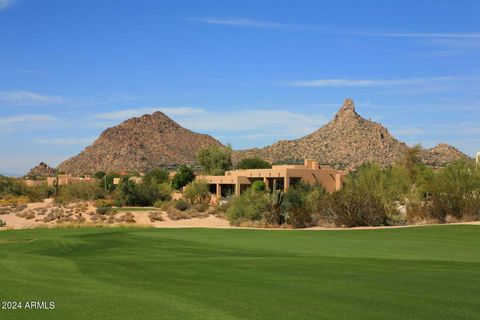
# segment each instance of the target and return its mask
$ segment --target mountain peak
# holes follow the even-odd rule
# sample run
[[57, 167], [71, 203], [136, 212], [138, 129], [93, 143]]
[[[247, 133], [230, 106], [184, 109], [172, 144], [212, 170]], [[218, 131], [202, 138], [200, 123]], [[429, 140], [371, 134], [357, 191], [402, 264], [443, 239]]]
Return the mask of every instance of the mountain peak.
[[353, 100], [349, 98], [345, 99], [343, 104], [342, 106], [336, 114], [335, 117], [336, 120], [344, 118], [352, 117], [353, 116], [358, 117], [358, 115], [355, 110], [355, 105]]
[[116, 126], [106, 129], [94, 143], [79, 154], [61, 163], [58, 169], [64, 172], [77, 174], [86, 173], [94, 173], [98, 171], [114, 172], [125, 171], [135, 171], [146, 172], [154, 168], [176, 164], [195, 164], [197, 151], [206, 146], [221, 146], [220, 142], [208, 135], [196, 133], [184, 128], [159, 110], [151, 114], [147, 114], [129, 119]]

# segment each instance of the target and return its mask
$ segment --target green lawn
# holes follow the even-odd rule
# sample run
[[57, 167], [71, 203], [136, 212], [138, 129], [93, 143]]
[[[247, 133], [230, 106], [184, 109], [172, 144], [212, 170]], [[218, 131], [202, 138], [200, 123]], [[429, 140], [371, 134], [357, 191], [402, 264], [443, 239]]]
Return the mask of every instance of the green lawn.
[[385, 230], [332, 231], [217, 230], [213, 229], [142, 229], [124, 228], [72, 229], [44, 229], [0, 232], [0, 301], [54, 301], [57, 309], [44, 311], [20, 310], [12, 311], [0, 310], [0, 319], [280, 319], [480, 319], [480, 226], [436, 226]]

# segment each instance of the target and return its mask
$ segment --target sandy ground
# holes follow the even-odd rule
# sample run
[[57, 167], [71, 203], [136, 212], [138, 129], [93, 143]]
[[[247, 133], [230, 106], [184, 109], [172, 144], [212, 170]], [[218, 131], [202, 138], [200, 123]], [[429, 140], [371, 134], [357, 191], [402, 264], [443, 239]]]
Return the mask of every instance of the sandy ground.
[[[53, 203], [52, 199], [48, 199], [43, 202], [37, 203], [29, 203], [23, 212], [35, 212], [35, 218], [28, 219], [17, 216], [17, 212], [0, 215], [0, 219], [6, 222], [6, 227], [0, 229], [0, 230], [17, 229], [24, 229], [42, 227], [55, 227], [60, 225], [56, 220], [48, 222], [41, 221], [52, 210], [56, 210], [61, 209], [65, 212], [71, 212], [71, 216], [76, 219], [82, 216], [85, 221], [83, 224], [97, 223], [91, 220], [95, 212], [96, 208], [91, 204], [83, 204], [84, 210], [77, 209], [76, 205], [72, 205], [61, 207], [56, 207]], [[248, 229], [287, 230], [294, 230], [286, 228], [269, 228], [239, 227], [231, 226], [227, 220], [210, 215], [205, 218], [196, 218], [176, 220], [171, 220], [168, 216], [166, 212], [161, 212], [162, 221], [151, 222], [149, 216], [150, 210], [145, 211], [130, 211], [136, 222], [128, 225], [149, 226], [159, 228], [225, 228]], [[344, 228], [326, 227], [312, 227], [300, 230], [353, 230], [376, 229], [383, 229], [400, 228], [424, 226], [434, 226], [435, 224], [422, 225], [367, 227]], [[449, 223], [451, 224], [459, 224], [480, 225], [480, 220], [475, 222]], [[104, 223], [109, 226], [113, 226], [126, 223], [122, 222], [116, 222], [109, 224]], [[129, 211], [123, 211], [116, 214], [116, 217], [121, 217]], [[40, 209], [47, 209], [47, 213], [39, 214]]]
[[[229, 224], [227, 220], [210, 215], [205, 218], [196, 218], [176, 220], [171, 220], [168, 216], [166, 212], [161, 212], [163, 221], [159, 221], [151, 222], [148, 214], [154, 210], [147, 210], [145, 211], [121, 211], [116, 214], [117, 218], [128, 213], [132, 214], [136, 222], [130, 225], [149, 226], [163, 228], [186, 228], [190, 227], [219, 228], [235, 228]], [[59, 225], [56, 221], [46, 222], [41, 221], [50, 212], [56, 208], [53, 203], [53, 199], [47, 199], [43, 202], [37, 203], [30, 203], [22, 212], [35, 212], [35, 218], [28, 219], [17, 216], [17, 212], [0, 215], [0, 219], [6, 222], [6, 227], [0, 230], [17, 229], [24, 229], [42, 227], [54, 227]], [[97, 208], [88, 203], [88, 208], [85, 212], [72, 214], [77, 220], [79, 216], [85, 218], [85, 224], [94, 223], [91, 218]], [[35, 210], [46, 209], [48, 212], [41, 215]], [[108, 224], [112, 226], [126, 223], [123, 222]], [[69, 206], [61, 207], [64, 211], [68, 210]]]

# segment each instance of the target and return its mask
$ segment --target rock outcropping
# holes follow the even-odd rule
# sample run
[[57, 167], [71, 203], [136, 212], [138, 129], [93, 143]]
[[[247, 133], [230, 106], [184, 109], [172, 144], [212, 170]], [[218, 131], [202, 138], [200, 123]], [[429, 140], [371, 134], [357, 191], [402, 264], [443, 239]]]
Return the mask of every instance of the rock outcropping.
[[58, 167], [59, 171], [73, 174], [94, 173], [98, 171], [114, 172], [127, 171], [136, 171], [145, 172], [154, 168], [178, 164], [193, 164], [195, 160], [195, 155], [200, 148], [207, 146], [221, 145], [220, 142], [208, 135], [196, 133], [184, 128], [161, 112], [156, 112], [150, 115], [132, 118], [114, 127], [106, 129], [95, 142], [78, 155], [63, 162]]
[[[237, 162], [243, 158], [257, 156], [275, 163], [294, 162], [306, 158], [315, 159], [323, 163], [343, 168], [352, 169], [366, 162], [373, 162], [384, 166], [399, 160], [403, 157], [408, 146], [394, 138], [385, 127], [378, 123], [364, 119], [356, 112], [353, 100], [347, 98], [343, 105], [330, 122], [311, 134], [295, 140], [281, 141], [266, 147], [236, 151], [234, 157]], [[428, 164], [444, 164], [465, 155], [452, 147], [444, 145], [440, 147], [422, 151], [421, 160]]]
[[35, 178], [33, 177], [42, 178], [56, 175], [56, 170], [45, 163], [44, 162], [40, 162], [40, 163], [29, 171], [26, 175], [26, 177], [30, 177]]
[[460, 158], [465, 158], [469, 157], [454, 147], [447, 144], [440, 143], [433, 148], [424, 150], [420, 156], [423, 162], [428, 165], [434, 167], [441, 167], [447, 165], [447, 164]]

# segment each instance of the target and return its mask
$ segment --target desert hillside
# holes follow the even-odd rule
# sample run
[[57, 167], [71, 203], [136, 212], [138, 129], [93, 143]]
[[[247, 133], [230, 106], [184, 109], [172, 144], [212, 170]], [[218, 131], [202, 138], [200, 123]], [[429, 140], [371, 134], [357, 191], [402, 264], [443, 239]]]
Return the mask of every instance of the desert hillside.
[[[137, 171], [144, 172], [157, 167], [184, 164], [194, 164], [197, 151], [206, 146], [222, 146], [220, 142], [208, 135], [196, 133], [184, 128], [161, 112], [156, 112], [150, 115], [132, 118], [114, 127], [105, 130], [95, 142], [78, 155], [67, 160], [59, 165], [59, 171], [76, 174], [91, 173], [98, 171]], [[384, 166], [400, 160], [408, 146], [391, 135], [387, 129], [380, 124], [363, 118], [355, 110], [354, 102], [350, 99], [346, 99], [343, 105], [335, 115], [333, 120], [309, 135], [293, 140], [284, 140], [265, 147], [234, 151], [234, 163], [245, 157], [260, 157], [274, 163], [298, 161], [309, 158], [338, 167], [347, 168], [354, 168], [366, 162], [374, 162]], [[421, 150], [421, 160], [430, 166], [441, 166], [466, 155], [453, 147], [445, 144], [439, 144], [436, 148]]]
[[208, 135], [196, 133], [184, 128], [161, 112], [156, 112], [150, 115], [132, 118], [114, 127], [106, 129], [94, 143], [79, 154], [61, 163], [58, 167], [58, 171], [77, 174], [86, 173], [93, 173], [100, 170], [108, 172], [115, 171], [137, 171], [144, 172], [160, 166], [165, 166], [179, 164], [193, 164], [195, 160], [195, 155], [200, 148], [207, 146], [221, 145], [220, 142]]
[[[283, 162], [296, 161], [307, 158], [315, 159], [321, 162], [344, 168], [353, 168], [366, 162], [374, 162], [384, 166], [400, 160], [409, 146], [393, 137], [385, 127], [378, 123], [363, 118], [356, 112], [354, 102], [350, 99], [346, 99], [343, 105], [335, 115], [333, 120], [314, 132], [308, 135], [295, 140], [284, 140], [265, 147], [237, 151], [234, 156], [236, 161], [248, 157], [257, 156], [273, 162]], [[421, 160], [430, 165], [443, 165], [465, 155], [453, 147], [443, 144], [431, 149], [423, 150], [421, 154]]]

